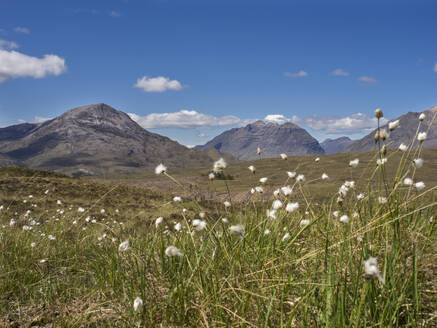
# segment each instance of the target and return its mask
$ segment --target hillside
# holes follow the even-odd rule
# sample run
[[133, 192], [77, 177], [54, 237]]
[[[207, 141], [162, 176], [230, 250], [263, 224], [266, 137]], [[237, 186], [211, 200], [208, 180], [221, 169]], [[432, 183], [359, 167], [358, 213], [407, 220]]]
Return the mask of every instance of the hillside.
[[55, 118], [40, 124], [20, 124], [0, 129], [0, 166], [18, 165], [31, 168], [55, 170], [77, 175], [85, 175], [104, 174], [118, 172], [132, 172], [151, 167], [163, 162], [179, 167], [207, 165], [218, 158], [220, 154], [206, 153], [190, 149], [166, 137], [152, 133], [142, 128], [126, 114], [102, 103], [72, 109]]
[[326, 139], [321, 143], [320, 144], [323, 149], [324, 149], [326, 155], [327, 154], [331, 154], [340, 152], [353, 143], [354, 141], [352, 140], [348, 137], [341, 137], [334, 139], [329, 139], [331, 138]]
[[323, 154], [324, 152], [317, 140], [310, 135], [307, 131], [292, 123], [279, 124], [273, 123], [266, 123], [262, 121], [257, 121], [241, 128], [235, 128], [224, 132], [204, 145], [198, 146], [195, 149], [204, 150], [214, 148], [221, 152], [229, 153], [240, 160], [253, 160], [259, 158], [256, 148], [260, 147], [262, 151], [261, 158], [276, 157], [283, 153], [290, 155], [306, 155]]
[[[390, 136], [387, 142], [388, 148], [397, 149], [401, 143], [409, 144], [416, 134], [419, 122], [418, 118], [422, 112], [408, 112], [408, 113], [389, 121], [392, 122], [399, 119], [399, 127], [390, 133]], [[423, 113], [427, 116], [421, 124], [419, 132], [428, 131], [427, 140], [422, 144], [426, 148], [437, 148], [437, 105], [427, 109]], [[345, 152], [360, 152], [371, 151], [375, 148], [374, 136], [377, 130], [375, 129], [363, 138], [356, 141], [343, 150]], [[388, 124], [381, 127], [388, 131]], [[435, 123], [432, 124], [433, 118]]]

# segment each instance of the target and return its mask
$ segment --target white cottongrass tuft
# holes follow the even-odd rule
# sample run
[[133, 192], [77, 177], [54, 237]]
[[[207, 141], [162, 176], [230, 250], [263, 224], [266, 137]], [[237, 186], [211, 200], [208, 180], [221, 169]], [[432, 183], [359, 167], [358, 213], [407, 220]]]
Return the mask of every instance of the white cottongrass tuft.
[[281, 192], [282, 192], [284, 196], [288, 196], [292, 194], [292, 188], [289, 186], [283, 186], [285, 187], [281, 187]]
[[222, 222], [226, 224], [227, 223], [229, 222], [227, 218], [225, 217], [221, 219]]
[[334, 211], [333, 214], [334, 217], [338, 217], [339, 215], [339, 211]]
[[421, 132], [419, 133], [417, 138], [419, 142], [421, 142], [425, 141], [427, 137], [427, 133], [425, 132]]
[[352, 159], [349, 163], [349, 166], [355, 168], [357, 167], [359, 163], [359, 159], [357, 158], [353, 160]]
[[272, 208], [275, 210], [277, 210], [283, 206], [283, 203], [279, 200], [274, 200], [272, 204]]
[[261, 150], [259, 146], [257, 149], [257, 154], [260, 155], [261, 155], [262, 151], [261, 153]]
[[266, 215], [269, 219], [274, 220], [277, 218], [276, 215], [276, 213], [277, 211], [273, 209], [271, 210], [267, 209], [266, 211]]
[[403, 184], [409, 186], [413, 185], [413, 180], [410, 178], [406, 178], [403, 180]]
[[309, 225], [310, 221], [309, 219], [302, 219], [299, 224], [301, 226], [299, 227], [304, 227], [308, 225]]
[[259, 179], [259, 182], [263, 184], [265, 184], [267, 182], [268, 178], [267, 177], [263, 177]]
[[12, 227], [16, 224], [16, 221], [13, 219], [11, 219], [9, 224], [11, 228]]
[[50, 234], [49, 236], [48, 234], [48, 239], [54, 241], [52, 240], [56, 240], [56, 237]]
[[399, 128], [399, 120], [395, 120], [395, 121], [389, 123], [389, 130], [391, 131], [395, 130], [398, 126]]
[[183, 256], [183, 252], [182, 254], [181, 250], [174, 246], [168, 246], [165, 251], [165, 255], [169, 257], [178, 256], [180, 257]]
[[265, 229], [264, 234], [264, 235], [268, 235], [272, 232], [268, 229]]
[[173, 199], [174, 202], [181, 202], [182, 200], [182, 198], [178, 196], [175, 196]]
[[29, 245], [33, 248], [36, 247], [36, 242], [33, 242]]
[[130, 245], [129, 240], [126, 240], [121, 243], [120, 244], [118, 249], [120, 252], [124, 252], [130, 249]]
[[416, 183], [415, 182], [414, 186], [417, 190], [418, 191], [423, 191], [421, 190], [425, 189], [425, 185], [424, 182], [421, 181]]
[[140, 297], [136, 297], [133, 304], [134, 310], [135, 312], [139, 312], [142, 311], [143, 305], [143, 301]]
[[256, 170], [256, 168], [252, 165], [251, 165], [247, 168], [254, 174]]
[[349, 222], [349, 218], [348, 215], [342, 215], [340, 218], [340, 222], [344, 223], [348, 223]]
[[225, 208], [227, 208], [231, 207], [231, 203], [228, 201], [226, 201], [222, 204], [224, 204]]
[[288, 203], [286, 206], [286, 211], [290, 213], [294, 212], [295, 211], [299, 208], [299, 204], [296, 202], [292, 203]]
[[426, 115], [423, 113], [422, 112], [419, 116], [419, 120], [422, 121], [426, 118]]
[[316, 160], [315, 161], [316, 163], [320, 161], [320, 158], [318, 157], [314, 159]]
[[164, 221], [163, 217], [158, 217], [155, 221], [155, 227], [158, 228], [161, 223], [162, 225], [163, 219]]
[[194, 227], [195, 227], [197, 231], [201, 231], [205, 229], [207, 225], [207, 222], [203, 220], [200, 220], [196, 219], [192, 221], [194, 222], [192, 223]]
[[329, 176], [325, 173], [323, 173], [321, 177], [323, 181], [324, 180], [325, 180], [329, 178]]
[[259, 193], [263, 193], [264, 191], [263, 187], [259, 186], [256, 186], [255, 189], [255, 191]]
[[177, 223], [174, 225], [174, 229], [177, 231], [181, 231], [182, 230], [182, 226], [181, 223], [177, 222], [179, 223]]
[[276, 189], [276, 191], [275, 189], [273, 193], [274, 197], [279, 197], [280, 193], [280, 189]]
[[244, 236], [244, 227], [240, 224], [236, 225], [233, 225], [230, 227], [229, 228], [230, 233], [237, 236], [242, 237]]
[[416, 168], [420, 168], [422, 167], [424, 162], [423, 159], [419, 158], [413, 160], [413, 164]]
[[159, 175], [165, 173], [166, 173], [167, 169], [166, 165], [165, 167], [161, 162], [158, 166], [156, 166], [155, 170], [155, 174]]
[[398, 149], [403, 152], [407, 151], [408, 147], [408, 146], [402, 143], [401, 143]]
[[227, 164], [223, 158], [221, 158], [215, 162], [214, 161], [213, 170], [215, 173], [219, 173], [223, 171], [227, 166]]
[[377, 165], [379, 166], [383, 165], [388, 162], [387, 158], [383, 157], [385, 158], [381, 158], [377, 159]]
[[211, 172], [211, 174], [210, 172], [208, 176], [209, 180], [214, 180], [215, 178], [215, 174]]
[[378, 200], [379, 204], [383, 204], [387, 203], [387, 198], [385, 197], [380, 196], [379, 198], [378, 196]]
[[364, 271], [367, 279], [370, 279], [376, 276], [381, 283], [383, 282], [382, 276], [380, 274], [377, 264], [377, 259], [373, 257], [370, 257], [370, 258], [364, 261]]
[[294, 178], [298, 175], [296, 174], [298, 173], [294, 172], [287, 171], [287, 173], [288, 177], [293, 179]]
[[288, 157], [287, 154], [283, 153], [280, 154], [281, 159], [286, 160], [287, 160]]
[[299, 174], [296, 178], [296, 181], [302, 184], [306, 182], [306, 179], [304, 175], [303, 174]]
[[79, 207], [78, 210], [78, 212], [82, 213], [85, 212], [85, 209], [81, 207]]
[[200, 212], [199, 215], [199, 217], [203, 219], [204, 218], [206, 217], [206, 213], [204, 212]]
[[287, 232], [287, 234], [286, 232], [282, 238], [282, 242], [284, 242], [290, 239], [291, 235]]

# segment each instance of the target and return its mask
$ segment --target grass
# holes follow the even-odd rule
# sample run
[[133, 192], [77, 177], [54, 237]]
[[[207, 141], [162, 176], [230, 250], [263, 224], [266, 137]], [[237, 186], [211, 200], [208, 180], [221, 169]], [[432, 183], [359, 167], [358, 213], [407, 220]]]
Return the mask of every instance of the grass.
[[[430, 177], [436, 168], [435, 151], [413, 150], [404, 153], [391, 152], [387, 164], [375, 167], [375, 161], [382, 153], [360, 155], [360, 163], [357, 169], [348, 167], [349, 155], [325, 156], [319, 163], [306, 159], [298, 165], [293, 158], [286, 161], [264, 159], [253, 164], [257, 167], [256, 177], [242, 169], [249, 163], [232, 165], [224, 170], [237, 180], [216, 181], [194, 188], [177, 174], [164, 176], [173, 188], [167, 192], [157, 192], [137, 187], [78, 179], [37, 171], [14, 169], [0, 170], [0, 285], [0, 326], [11, 327], [33, 326], [66, 327], [370, 327], [432, 327], [437, 325], [437, 282], [436, 185]], [[234, 190], [239, 183], [249, 189], [263, 175], [269, 176], [267, 193], [236, 201]], [[277, 196], [284, 205], [276, 210], [276, 219], [268, 218], [265, 211], [273, 206], [269, 192], [286, 183], [293, 187], [292, 196]], [[220, 200], [230, 198], [232, 206], [226, 209], [218, 199], [207, 200], [196, 192], [212, 189]], [[285, 171], [291, 168], [306, 175], [307, 183], [301, 184], [286, 178]], [[371, 272], [365, 272], [363, 262], [372, 257], [376, 258], [381, 281]], [[425, 182], [426, 188], [420, 191], [401, 182], [406, 177]], [[338, 190], [345, 180], [356, 182], [350, 187], [338, 203]], [[416, 170], [410, 161], [420, 155], [425, 159], [424, 167]], [[299, 208], [290, 213], [285, 210], [287, 202], [299, 202]], [[181, 256], [169, 256], [168, 246], [175, 246], [182, 252]], [[119, 249], [120, 243], [128, 239], [130, 247], [125, 252]], [[229, 226], [241, 225], [245, 232], [233, 233]], [[135, 311], [133, 304], [138, 296], [144, 305]], [[183, 195], [182, 203], [171, 201], [174, 195]], [[331, 177], [328, 181], [318, 179], [324, 171]], [[163, 216], [165, 221], [156, 227], [155, 218]], [[201, 229], [195, 220], [205, 220], [206, 227]], [[342, 215], [347, 215], [348, 223], [340, 222]], [[365, 193], [365, 199], [357, 200], [358, 193]], [[201, 178], [206, 184], [208, 169]]]

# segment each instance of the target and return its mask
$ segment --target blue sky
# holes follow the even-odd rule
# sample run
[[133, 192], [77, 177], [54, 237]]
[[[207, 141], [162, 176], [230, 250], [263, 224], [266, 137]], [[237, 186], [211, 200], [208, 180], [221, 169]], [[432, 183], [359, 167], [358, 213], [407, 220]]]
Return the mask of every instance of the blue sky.
[[371, 116], [374, 109], [380, 107], [388, 118], [394, 118], [408, 111], [421, 111], [437, 103], [437, 1], [407, 1], [274, 1], [227, 1], [138, 0], [76, 1], [46, 0], [42, 1], [2, 0], [0, 4], [0, 126], [54, 117], [71, 108], [87, 104], [103, 102], [128, 113], [147, 129], [170, 137], [186, 145], [201, 144], [228, 128], [244, 125], [252, 120], [265, 118], [279, 122], [290, 120], [306, 128], [318, 139], [346, 135], [356, 138], [366, 133], [373, 123]]

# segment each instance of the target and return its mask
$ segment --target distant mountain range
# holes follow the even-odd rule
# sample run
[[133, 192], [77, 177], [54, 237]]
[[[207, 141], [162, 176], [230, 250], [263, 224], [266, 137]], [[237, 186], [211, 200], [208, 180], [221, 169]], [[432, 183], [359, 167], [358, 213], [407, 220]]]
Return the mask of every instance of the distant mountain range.
[[290, 155], [307, 155], [324, 154], [324, 150], [316, 139], [309, 134], [306, 130], [292, 123], [276, 124], [278, 123], [266, 123], [262, 121], [257, 121], [244, 127], [232, 129], [224, 132], [205, 144], [206, 145], [196, 146], [195, 149], [202, 150], [213, 149], [230, 154], [241, 160], [251, 160], [258, 159], [257, 148], [259, 147], [262, 152], [262, 157], [276, 157], [283, 153]]
[[179, 167], [211, 165], [213, 161], [222, 155], [215, 151], [205, 152], [190, 149], [166, 137], [149, 132], [141, 127], [126, 114], [102, 103], [72, 109], [53, 119], [38, 124], [26, 123], [0, 129], [0, 166], [8, 166], [15, 165], [32, 168], [56, 170], [75, 175], [86, 174], [100, 174], [120, 172], [130, 172], [136, 169], [153, 167], [161, 162], [170, 167]]
[[329, 138], [320, 143], [321, 147], [325, 150], [325, 154], [331, 154], [341, 152], [347, 147], [353, 143], [354, 143], [354, 140], [352, 140], [348, 137], [343, 136], [335, 139], [331, 139]]
[[[391, 122], [399, 119], [399, 127], [395, 130], [391, 132], [389, 137], [387, 140], [387, 148], [397, 148], [401, 143], [408, 144], [410, 143], [416, 134], [419, 121], [418, 119], [421, 112], [410, 112], [390, 121]], [[425, 120], [421, 124], [420, 132], [427, 131], [429, 126], [435, 117], [434, 125], [429, 128], [427, 139], [422, 145], [426, 148], [437, 148], [437, 105], [428, 109], [423, 112], [426, 116]], [[375, 146], [374, 136], [376, 132], [376, 129], [361, 139], [354, 142], [343, 150], [343, 152], [359, 152], [372, 151]], [[388, 124], [381, 127], [384, 128], [388, 131]]]

